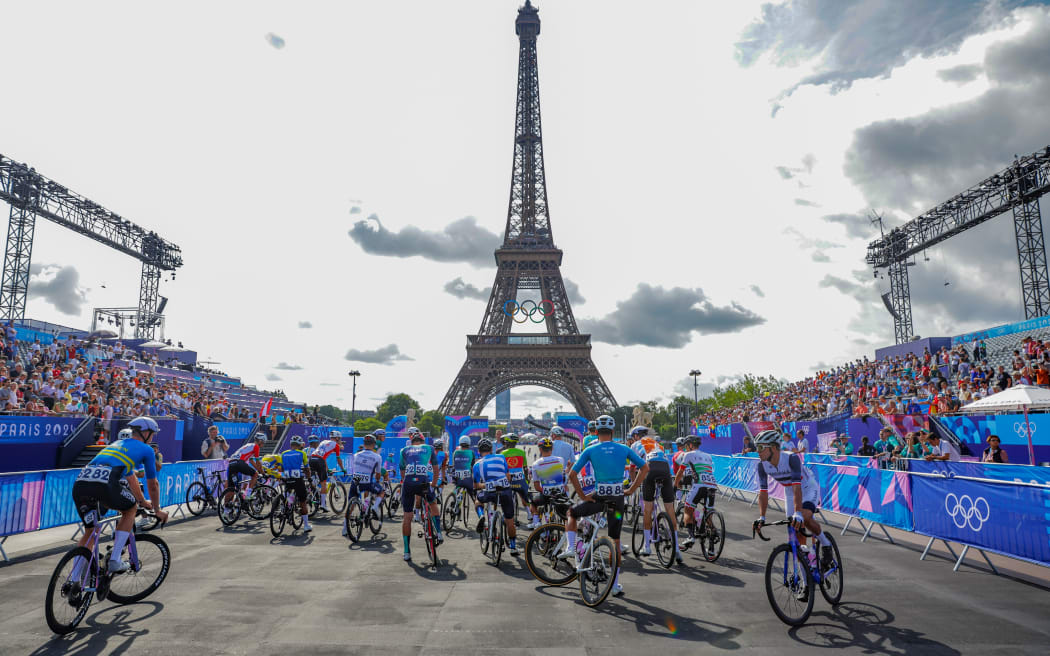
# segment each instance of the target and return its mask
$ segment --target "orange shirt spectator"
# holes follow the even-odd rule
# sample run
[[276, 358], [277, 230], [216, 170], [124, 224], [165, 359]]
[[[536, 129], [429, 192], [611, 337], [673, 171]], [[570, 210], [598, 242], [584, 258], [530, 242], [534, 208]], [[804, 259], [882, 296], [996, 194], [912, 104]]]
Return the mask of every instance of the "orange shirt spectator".
[[1041, 365], [1035, 372], [1035, 377], [1036, 385], [1043, 387], [1046, 387], [1050, 386], [1050, 373], [1045, 366]]

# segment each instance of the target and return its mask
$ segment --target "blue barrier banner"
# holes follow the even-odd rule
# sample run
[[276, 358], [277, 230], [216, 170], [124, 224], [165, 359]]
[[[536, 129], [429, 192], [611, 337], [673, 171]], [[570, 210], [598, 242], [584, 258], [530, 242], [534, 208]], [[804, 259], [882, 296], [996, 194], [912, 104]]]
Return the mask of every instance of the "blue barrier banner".
[[0, 476], [0, 537], [34, 530], [38, 527], [41, 507], [45, 492], [44, 472], [34, 472], [32, 473]]
[[820, 486], [821, 496], [819, 507], [843, 514], [855, 516], [909, 531], [913, 530], [913, 506], [911, 486], [908, 473], [872, 468], [866, 466], [811, 464], [807, 461], [806, 466], [814, 473]]
[[327, 439], [332, 431], [339, 431], [343, 438], [354, 438], [354, 428], [346, 426], [312, 426], [309, 434], [318, 436], [322, 439]]
[[758, 491], [757, 472], [756, 466], [757, 458], [743, 458], [714, 455], [712, 456], [715, 466], [715, 474], [717, 482], [721, 486], [754, 492]]
[[848, 465], [858, 467], [867, 467], [878, 468], [878, 461], [873, 458], [865, 456], [840, 456], [828, 454], [814, 453], [807, 453], [805, 456], [805, 463], [807, 466], [813, 464]]
[[974, 455], [979, 456], [987, 446], [987, 436], [994, 434], [1000, 437], [1002, 447], [1007, 453], [1011, 463], [1022, 464], [1029, 464], [1028, 441], [1028, 430], [1031, 430], [1036, 463], [1050, 461], [1050, 414], [1042, 413], [1030, 413], [1026, 422], [1024, 414], [945, 416], [939, 417], [938, 421], [969, 446]]
[[232, 440], [244, 440], [248, 438], [256, 424], [252, 422], [214, 422], [212, 425], [216, 426], [220, 434], [232, 445]]
[[456, 416], [445, 416], [445, 420], [444, 431], [449, 435], [449, 441], [451, 445], [458, 445], [459, 438], [465, 435], [472, 436], [472, 444], [476, 444], [477, 440], [482, 436], [487, 433], [489, 427], [488, 419], [484, 417]]
[[914, 488], [915, 530], [920, 533], [1018, 557], [1050, 565], [1050, 489], [1008, 484], [985, 484], [954, 478], [915, 476], [912, 481]]
[[930, 473], [941, 474], [949, 477], [960, 476], [975, 478], [981, 478], [1004, 481], [1030, 483], [1050, 487], [1050, 468], [1046, 467], [972, 462], [932, 461], [916, 460], [908, 460], [909, 471], [919, 473]]
[[75, 431], [84, 419], [75, 417], [39, 417], [17, 416], [0, 416], [0, 443], [5, 444], [50, 442], [58, 444]]

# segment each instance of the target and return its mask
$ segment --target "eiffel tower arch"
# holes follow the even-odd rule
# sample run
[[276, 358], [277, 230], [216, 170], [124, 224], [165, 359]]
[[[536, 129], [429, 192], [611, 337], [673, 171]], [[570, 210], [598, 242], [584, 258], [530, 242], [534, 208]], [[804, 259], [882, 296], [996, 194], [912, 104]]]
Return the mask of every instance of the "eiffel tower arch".
[[[563, 253], [554, 245], [548, 209], [543, 157], [536, 42], [541, 28], [537, 9], [527, 0], [519, 12], [515, 25], [519, 40], [519, 59], [512, 182], [504, 242], [494, 253], [498, 271], [478, 334], [467, 336], [467, 358], [438, 409], [448, 415], [479, 415], [488, 402], [501, 392], [515, 386], [534, 385], [555, 391], [570, 401], [580, 415], [591, 418], [618, 406], [591, 357], [590, 335], [579, 333], [560, 271]], [[543, 325], [543, 332], [512, 332], [515, 324]]]

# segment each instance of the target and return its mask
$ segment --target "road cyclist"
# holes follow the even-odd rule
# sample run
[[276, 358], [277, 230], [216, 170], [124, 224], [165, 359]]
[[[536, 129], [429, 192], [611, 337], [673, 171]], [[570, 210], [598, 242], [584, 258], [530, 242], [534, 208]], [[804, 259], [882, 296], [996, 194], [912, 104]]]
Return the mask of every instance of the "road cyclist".
[[[344, 475], [349, 474], [344, 468], [340, 457], [342, 452], [342, 435], [340, 431], [334, 429], [325, 440], [318, 440], [317, 436], [310, 436], [310, 443], [313, 450], [308, 452], [310, 469], [317, 474], [320, 484], [320, 510], [328, 511], [328, 499], [330, 470], [327, 463], [328, 457], [334, 454], [339, 471]], [[342, 508], [336, 508], [335, 512], [340, 512]]]
[[232, 513], [233, 509], [229, 505], [234, 495], [234, 489], [238, 484], [242, 475], [250, 477], [249, 490], [254, 489], [257, 483], [259, 474], [263, 473], [260, 450], [262, 444], [265, 440], [265, 436], [261, 433], [256, 433], [253, 439], [240, 447], [228, 457], [227, 480], [228, 489], [224, 496], [220, 512]]
[[634, 450], [640, 453], [649, 468], [642, 486], [642, 503], [644, 538], [641, 554], [647, 556], [651, 555], [651, 545], [655, 528], [653, 524], [653, 509], [658, 489], [660, 494], [660, 499], [671, 525], [671, 538], [675, 542], [673, 552], [677, 563], [682, 564], [682, 558], [678, 550], [677, 539], [677, 527], [674, 509], [674, 486], [671, 475], [671, 459], [656, 440], [648, 435], [648, 429], [644, 429], [646, 433], [637, 440], [639, 447]]
[[561, 501], [567, 501], [566, 486], [566, 473], [567, 465], [563, 458], [552, 454], [556, 443], [548, 436], [539, 439], [537, 444], [541, 457], [530, 465], [531, 482], [535, 491], [531, 495], [531, 503], [532, 523], [529, 528], [534, 529], [541, 525], [540, 516], [541, 509]]
[[[498, 453], [506, 459], [511, 490], [518, 496], [521, 506], [527, 508], [529, 504], [528, 478], [526, 468], [526, 452], [518, 446], [519, 439], [524, 439], [527, 443], [535, 441], [535, 435], [529, 432], [520, 437], [514, 433], [508, 433], [502, 436], [503, 450]], [[516, 511], [512, 517], [516, 522]]]
[[[286, 494], [290, 492], [294, 494], [301, 516], [303, 533], [310, 533], [313, 529], [309, 522], [309, 511], [307, 501], [307, 491], [306, 482], [311, 474], [308, 457], [304, 450], [304, 439], [300, 436], [293, 436], [290, 441], [290, 448], [278, 454], [273, 462], [276, 466]], [[283, 497], [275, 500], [280, 503], [284, 502]]]
[[477, 493], [475, 489], [473, 475], [473, 468], [478, 459], [477, 455], [471, 447], [471, 438], [466, 435], [459, 437], [459, 446], [450, 456], [449, 470], [454, 486], [453, 491], [463, 489], [473, 503], [480, 527], [482, 515], [481, 505], [477, 503]]
[[706, 515], [705, 509], [714, 506], [718, 487], [714, 472], [714, 465], [712, 457], [699, 449], [701, 438], [695, 434], [684, 438], [684, 450], [679, 460], [681, 468], [675, 476], [675, 486], [680, 485], [688, 471], [696, 482], [683, 494], [684, 516], [683, 522], [688, 532], [688, 537], [681, 545], [681, 550], [685, 551], [692, 547], [696, 538], [696, 509], [700, 507], [700, 514], [702, 518], [706, 517], [707, 528], [712, 530], [704, 532], [708, 540], [722, 539], [715, 530], [710, 517]]
[[440, 513], [434, 492], [435, 480], [435, 469], [438, 463], [437, 456], [433, 446], [425, 444], [423, 434], [414, 426], [408, 429], [410, 444], [401, 449], [399, 460], [399, 468], [401, 475], [402, 532], [404, 551], [403, 558], [406, 562], [411, 561], [410, 536], [411, 526], [414, 514], [416, 498], [420, 498], [422, 502], [428, 504], [435, 538], [435, 547], [440, 545], [443, 541]]
[[[383, 461], [377, 450], [377, 443], [374, 434], [366, 434], [363, 438], [362, 449], [352, 455], [352, 475], [345, 518], [342, 531], [343, 537], [349, 537], [348, 529], [351, 519], [352, 509], [356, 506], [349, 501], [361, 498], [362, 492], [368, 492], [374, 497], [371, 504], [381, 519], [382, 515], [382, 497], [384, 490], [381, 480], [383, 472]], [[362, 515], [359, 519], [364, 522], [368, 521], [362, 507]]]
[[575, 452], [571, 444], [565, 439], [567, 435], [566, 431], [560, 426], [555, 425], [550, 429], [549, 436], [553, 443], [552, 455], [562, 458], [566, 467], [571, 467], [575, 460]]
[[[473, 467], [472, 475], [475, 487], [478, 492], [477, 499], [481, 504], [493, 503], [501, 510], [505, 523], [511, 556], [518, 556], [513, 500], [515, 492], [511, 488], [507, 458], [502, 454], [494, 454], [491, 441], [483, 437], [476, 446], [480, 457]], [[477, 528], [479, 534], [488, 529], [483, 514]], [[500, 545], [490, 545], [489, 548], [498, 549]]]

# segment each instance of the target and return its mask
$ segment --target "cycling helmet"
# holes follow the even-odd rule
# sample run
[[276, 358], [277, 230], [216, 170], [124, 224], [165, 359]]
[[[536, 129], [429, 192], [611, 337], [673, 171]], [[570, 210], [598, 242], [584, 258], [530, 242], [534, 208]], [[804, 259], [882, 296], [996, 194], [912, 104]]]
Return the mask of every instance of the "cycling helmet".
[[266, 441], [266, 437], [264, 434], [260, 432], [255, 434], [253, 440], [256, 442], [264, 442]]
[[528, 444], [529, 443], [534, 443], [537, 438], [535, 434], [531, 433], [526, 433], [521, 436], [521, 440]]
[[680, 447], [685, 444], [687, 438], [683, 437], [679, 437], [675, 439], [675, 444]]
[[117, 440], [129, 439], [133, 438], [133, 433], [132, 429], [128, 428], [124, 428], [119, 431]]
[[602, 415], [595, 420], [597, 431], [613, 432], [615, 428], [615, 420], [610, 415]]
[[363, 437], [363, 444], [367, 445], [371, 444], [372, 445], [376, 445], [376, 439], [373, 434], [369, 433]]
[[462, 447], [469, 447], [471, 443], [470, 437], [464, 435], [459, 438], [459, 445]]
[[589, 431], [595, 431], [597, 428], [597, 422], [593, 420], [588, 422], [587, 427]]
[[508, 433], [502, 436], [501, 440], [504, 444], [511, 445], [517, 444], [519, 437], [514, 433]]
[[439, 449], [443, 447], [444, 445], [444, 441], [442, 438], [438, 438], [434, 440], [434, 447]]
[[685, 438], [686, 444], [694, 445], [695, 446], [699, 446], [702, 442], [700, 436], [696, 435], [691, 435]]
[[478, 451], [492, 451], [493, 446], [491, 441], [487, 438], [483, 438], [478, 441], [477, 447]]
[[160, 430], [159, 425], [151, 417], [140, 416], [130, 421], [127, 427], [140, 432], [147, 430], [156, 433]]
[[542, 449], [553, 449], [553, 440], [549, 437], [542, 437], [538, 442], [538, 446]]
[[780, 445], [780, 435], [778, 431], [772, 430], [765, 430], [756, 435], [753, 441], [756, 448], [769, 445]]
[[558, 426], [551, 427], [550, 434], [551, 438], [560, 437], [565, 436], [565, 431], [562, 427]]
[[407, 434], [411, 436], [413, 435], [420, 434], [419, 428], [415, 427], [409, 427], [407, 430]]
[[385, 438], [385, 429], [380, 428], [380, 429], [375, 430], [373, 433], [374, 437], [379, 438]]
[[332, 430], [334, 431], [330, 431], [329, 436], [330, 438], [337, 439], [342, 438], [342, 434], [341, 432], [337, 430]]
[[301, 448], [304, 444], [304, 439], [300, 436], [293, 436], [291, 439], [290, 444], [293, 448], [297, 446]]
[[320, 440], [318, 436], [316, 435], [310, 435], [308, 439], [308, 443], [312, 445], [314, 444], [318, 444]]
[[637, 425], [631, 429], [629, 435], [632, 437], [645, 437], [649, 433], [649, 428], [645, 426]]

